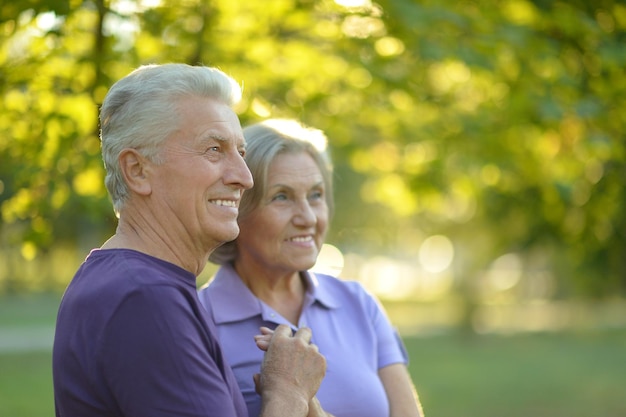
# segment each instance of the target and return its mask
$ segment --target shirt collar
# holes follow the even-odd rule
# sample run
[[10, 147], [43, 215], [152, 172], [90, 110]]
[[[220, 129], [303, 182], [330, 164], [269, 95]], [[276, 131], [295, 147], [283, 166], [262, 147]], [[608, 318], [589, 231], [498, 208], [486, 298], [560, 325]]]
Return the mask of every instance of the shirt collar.
[[[214, 318], [217, 324], [244, 320], [259, 315], [265, 316], [270, 308], [255, 296], [239, 277], [232, 264], [221, 265], [207, 290], [207, 295]], [[307, 292], [305, 296], [305, 308], [316, 302], [326, 308], [337, 308], [340, 304], [336, 296], [325, 286], [320, 285], [318, 278], [315, 274], [309, 271], [303, 271], [303, 275], [307, 284]]]

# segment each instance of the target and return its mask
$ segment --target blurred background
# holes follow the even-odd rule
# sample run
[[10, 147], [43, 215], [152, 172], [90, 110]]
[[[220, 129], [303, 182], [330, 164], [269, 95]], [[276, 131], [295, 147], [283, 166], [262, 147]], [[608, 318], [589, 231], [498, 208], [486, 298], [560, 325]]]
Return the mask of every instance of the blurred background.
[[[141, 64], [179, 62], [220, 67], [244, 86], [244, 97], [237, 110], [243, 125], [271, 117], [296, 118], [327, 133], [334, 166], [336, 213], [318, 268], [360, 281], [380, 298], [409, 348], [412, 375], [428, 416], [626, 416], [626, 188], [626, 1], [610, 0], [20, 0], [0, 4], [0, 415], [33, 417], [53, 415], [49, 357], [56, 311], [62, 293], [82, 259], [114, 232], [116, 220], [104, 186], [98, 136], [98, 107], [111, 84]], [[216, 267], [209, 265], [197, 281], [200, 286], [209, 279]]]

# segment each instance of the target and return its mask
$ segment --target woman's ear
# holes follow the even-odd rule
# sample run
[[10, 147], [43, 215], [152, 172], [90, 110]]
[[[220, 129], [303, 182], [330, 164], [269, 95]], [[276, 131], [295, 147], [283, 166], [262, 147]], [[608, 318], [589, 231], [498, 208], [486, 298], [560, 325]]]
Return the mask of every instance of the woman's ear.
[[140, 154], [136, 149], [126, 148], [121, 151], [118, 159], [121, 172], [129, 189], [134, 192], [141, 195], [149, 195], [151, 192], [151, 186], [147, 172], [149, 170], [148, 163], [145, 157]]

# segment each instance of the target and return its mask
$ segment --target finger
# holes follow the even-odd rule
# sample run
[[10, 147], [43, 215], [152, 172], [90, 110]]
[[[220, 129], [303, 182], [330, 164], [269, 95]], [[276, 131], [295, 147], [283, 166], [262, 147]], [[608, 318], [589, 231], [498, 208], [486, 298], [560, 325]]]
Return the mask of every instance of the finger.
[[275, 328], [272, 338], [277, 336], [282, 337], [291, 337], [292, 333], [291, 329], [288, 325], [282, 324]]
[[271, 329], [267, 327], [263, 326], [261, 326], [260, 329], [261, 334], [264, 335], [270, 335], [274, 333], [275, 332]]
[[257, 373], [253, 375], [253, 379], [255, 386], [255, 391], [259, 394], [261, 394], [261, 375], [258, 373]]
[[269, 335], [255, 335], [254, 337], [257, 347], [262, 350], [265, 351], [269, 348], [271, 336]]
[[294, 336], [296, 338], [303, 339], [307, 344], [311, 342], [312, 336], [312, 332], [310, 328], [306, 327], [300, 327], [296, 332]]

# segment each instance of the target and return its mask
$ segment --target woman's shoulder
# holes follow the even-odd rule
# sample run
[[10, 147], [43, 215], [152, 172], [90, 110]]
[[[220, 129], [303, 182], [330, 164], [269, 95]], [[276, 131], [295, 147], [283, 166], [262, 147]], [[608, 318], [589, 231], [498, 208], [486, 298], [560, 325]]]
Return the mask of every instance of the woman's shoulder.
[[360, 296], [371, 296], [371, 295], [361, 282], [353, 279], [334, 276], [323, 273], [313, 272], [312, 273], [319, 283], [319, 285], [332, 291], [347, 293]]

